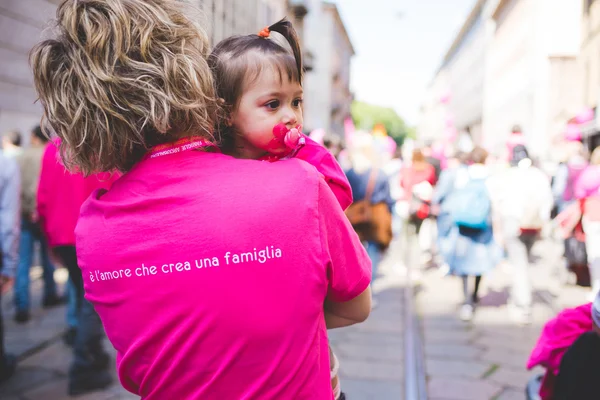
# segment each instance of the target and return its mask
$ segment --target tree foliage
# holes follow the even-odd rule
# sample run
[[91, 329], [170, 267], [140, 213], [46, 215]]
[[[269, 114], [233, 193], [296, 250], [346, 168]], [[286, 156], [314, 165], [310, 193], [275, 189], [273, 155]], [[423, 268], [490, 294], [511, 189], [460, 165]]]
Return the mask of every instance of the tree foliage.
[[406, 125], [405, 121], [398, 115], [396, 111], [391, 108], [383, 107], [370, 104], [364, 102], [354, 101], [351, 108], [351, 112], [354, 123], [357, 129], [361, 129], [369, 131], [377, 124], [383, 124], [388, 134], [400, 145], [401, 145], [405, 138], [414, 136], [414, 129]]

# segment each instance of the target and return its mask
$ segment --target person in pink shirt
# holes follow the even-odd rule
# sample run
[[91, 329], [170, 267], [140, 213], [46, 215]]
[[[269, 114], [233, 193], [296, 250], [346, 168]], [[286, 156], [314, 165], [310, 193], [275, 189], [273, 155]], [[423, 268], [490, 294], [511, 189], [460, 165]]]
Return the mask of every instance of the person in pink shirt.
[[525, 146], [526, 142], [523, 133], [522, 128], [518, 125], [512, 126], [511, 132], [508, 138], [506, 143], [507, 149], [508, 162], [511, 162], [515, 146]]
[[[209, 64], [214, 76], [218, 96], [224, 104], [226, 111], [216, 125], [225, 145], [224, 150], [235, 157], [272, 161], [282, 161], [293, 157], [307, 162], [315, 167], [322, 174], [344, 211], [352, 202], [352, 190], [346, 176], [333, 155], [324, 147], [300, 132], [303, 120], [302, 57], [298, 37], [291, 23], [285, 19], [263, 29], [258, 35], [235, 36], [226, 39], [217, 44], [209, 58]], [[331, 350], [332, 385], [335, 399], [344, 399], [337, 373], [339, 365], [336, 357]], [[248, 66], [254, 53], [268, 59], [249, 76]], [[270, 38], [272, 31], [281, 34], [290, 46], [292, 53]], [[278, 68], [288, 72], [286, 77]]]
[[77, 262], [75, 230], [81, 206], [94, 190], [101, 188], [109, 188], [117, 175], [106, 173], [85, 177], [80, 173], [72, 173], [66, 170], [58, 153], [59, 139], [47, 144], [43, 155], [37, 195], [37, 212], [41, 228], [45, 235], [49, 246], [69, 272], [69, 278], [75, 293], [74, 309], [77, 324], [74, 328], [74, 359], [69, 374], [69, 393], [74, 395], [105, 387], [111, 383], [112, 379], [108, 371], [109, 357], [102, 345], [104, 334], [101, 323], [91, 304], [84, 299], [84, 292], [82, 274]]
[[590, 157], [590, 163], [583, 171], [577, 180], [574, 185], [574, 194], [576, 199], [580, 200], [583, 205], [582, 210], [582, 224], [585, 234], [586, 250], [591, 281], [592, 290], [590, 294], [590, 300], [593, 300], [598, 292], [600, 292], [600, 185], [600, 148], [596, 148], [592, 153]]
[[[82, 207], [76, 230], [77, 251], [87, 298], [94, 306], [117, 353], [118, 375], [124, 387], [144, 399], [332, 399], [327, 329], [363, 322], [370, 312], [370, 261], [322, 172], [295, 156], [277, 163], [235, 158], [217, 151], [213, 132], [218, 110], [211, 71], [207, 64], [207, 39], [185, 12], [185, 2], [134, 0], [84, 3], [68, 0], [58, 8], [58, 25], [62, 34], [37, 46], [31, 55], [35, 81], [47, 119], [60, 138], [66, 164], [75, 166], [84, 173], [117, 170], [125, 173], [109, 190], [96, 191]], [[255, 50], [246, 55], [248, 77], [264, 66], [282, 77], [281, 85], [298, 79], [299, 70]], [[302, 150], [292, 144], [248, 158], [260, 158], [293, 150], [299, 158]], [[271, 126], [266, 142], [282, 141], [281, 133]], [[289, 102], [276, 113], [288, 114]]]

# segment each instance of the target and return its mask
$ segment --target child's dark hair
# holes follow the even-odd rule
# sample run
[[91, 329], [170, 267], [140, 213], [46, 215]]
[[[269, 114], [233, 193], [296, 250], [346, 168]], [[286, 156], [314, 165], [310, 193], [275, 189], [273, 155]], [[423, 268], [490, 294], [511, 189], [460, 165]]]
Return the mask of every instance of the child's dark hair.
[[222, 104], [224, 113], [216, 129], [223, 135], [222, 139], [226, 141], [228, 129], [225, 122], [229, 117], [229, 115], [237, 106], [243, 93], [247, 86], [256, 80], [266, 65], [270, 64], [278, 74], [281, 81], [286, 76], [292, 82], [302, 83], [303, 69], [301, 48], [297, 34], [290, 21], [284, 18], [261, 32], [276, 32], [283, 36], [292, 49], [292, 53], [272, 39], [256, 34], [230, 37], [218, 43], [209, 57], [208, 61], [214, 77], [217, 95]]

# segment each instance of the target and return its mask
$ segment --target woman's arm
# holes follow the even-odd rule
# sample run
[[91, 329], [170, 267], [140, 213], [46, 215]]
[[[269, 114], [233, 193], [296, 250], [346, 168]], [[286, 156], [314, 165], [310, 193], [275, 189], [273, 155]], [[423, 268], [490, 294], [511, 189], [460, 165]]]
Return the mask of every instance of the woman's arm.
[[363, 322], [368, 318], [371, 310], [371, 290], [369, 286], [365, 291], [350, 301], [344, 302], [334, 302], [327, 299], [324, 306], [326, 325], [328, 329], [334, 329], [349, 326]]
[[327, 267], [328, 288], [324, 307], [327, 326], [331, 328], [346, 326], [364, 321], [369, 315], [371, 308], [371, 292], [369, 286], [371, 279], [371, 263], [364, 247], [360, 241], [331, 191], [323, 181], [319, 179], [319, 195], [318, 202], [320, 233], [323, 261]]

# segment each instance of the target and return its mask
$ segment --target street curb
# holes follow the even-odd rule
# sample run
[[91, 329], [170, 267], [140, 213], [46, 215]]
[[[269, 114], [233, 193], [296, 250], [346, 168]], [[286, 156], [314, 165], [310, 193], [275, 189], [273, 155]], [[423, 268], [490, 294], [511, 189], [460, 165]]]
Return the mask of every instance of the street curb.
[[419, 318], [414, 308], [414, 301], [415, 297], [413, 284], [411, 282], [411, 277], [410, 268], [407, 268], [407, 285], [405, 291], [405, 302], [404, 313], [405, 335], [404, 339], [405, 345], [405, 400], [427, 400], [427, 394], [426, 377], [423, 345], [421, 335]]
[[416, 232], [409, 232], [407, 228], [412, 226], [409, 224], [405, 224], [404, 235], [404, 242], [406, 279], [404, 313], [404, 326], [405, 364], [405, 400], [427, 400], [427, 392], [426, 377], [423, 344], [421, 337], [419, 318], [414, 305], [415, 295], [415, 289], [419, 286], [413, 284], [412, 274], [413, 266], [412, 258], [414, 242], [416, 236]]

